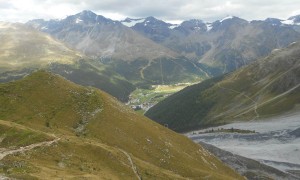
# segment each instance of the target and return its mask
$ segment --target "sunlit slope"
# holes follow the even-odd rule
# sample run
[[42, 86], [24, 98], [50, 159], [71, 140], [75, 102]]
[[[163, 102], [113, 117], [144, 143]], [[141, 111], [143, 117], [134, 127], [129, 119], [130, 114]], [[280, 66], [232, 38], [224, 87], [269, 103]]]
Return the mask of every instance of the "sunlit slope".
[[225, 76], [205, 81], [202, 83], [189, 87], [174, 95], [166, 99], [148, 111], [146, 115], [160, 123], [167, 124], [172, 128], [179, 131], [227, 123], [236, 120], [240, 120], [244, 121], [251, 120], [255, 120], [266, 117], [275, 116], [286, 112], [299, 110], [298, 106], [300, 101], [300, 43], [294, 43], [284, 49], [273, 51], [271, 55], [254, 63]]
[[108, 67], [99, 62], [94, 61], [82, 55], [76, 51], [70, 49], [64, 44], [59, 41], [54, 39], [47, 34], [38, 31], [26, 25], [0, 22], [0, 38], [1, 42], [0, 47], [0, 82], [7, 82], [13, 80], [19, 79], [37, 69], [48, 69], [53, 72], [61, 75], [74, 82], [87, 86], [91, 86], [99, 88], [112, 95], [120, 100], [125, 101], [128, 99], [128, 95], [136, 88], [122, 76], [112, 70]]
[[[43, 179], [50, 179], [62, 177], [67, 178], [86, 178], [97, 179], [101, 178], [114, 179], [179, 179], [208, 177], [212, 179], [237, 179], [242, 178], [224, 165], [207, 151], [185, 137], [175, 133], [146, 118], [135, 113], [104, 92], [91, 88], [86, 88], [72, 83], [59, 76], [40, 71], [21, 80], [10, 83], [0, 85], [0, 119], [42, 132], [46, 135], [55, 138], [56, 142], [46, 146], [40, 146], [17, 155], [10, 155], [1, 160], [7, 168], [0, 171], [7, 176], [16, 177], [23, 177]], [[16, 168], [12, 162], [22, 162], [23, 166]]]
[[10, 23], [0, 22], [0, 38], [1, 42], [0, 47], [0, 73], [7, 69], [14, 70], [23, 68], [42, 67], [49, 64], [54, 62], [58, 62], [64, 64], [71, 64], [80, 58], [80, 54], [68, 48], [63, 44], [55, 40], [49, 36], [34, 29], [21, 24], [16, 24]]

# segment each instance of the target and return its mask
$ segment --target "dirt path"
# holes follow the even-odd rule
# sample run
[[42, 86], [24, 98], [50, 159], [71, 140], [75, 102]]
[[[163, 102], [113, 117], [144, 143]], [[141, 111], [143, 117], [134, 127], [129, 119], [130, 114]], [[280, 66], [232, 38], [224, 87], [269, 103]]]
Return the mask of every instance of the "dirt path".
[[46, 141], [34, 144], [29, 145], [24, 147], [21, 147], [17, 149], [6, 149], [4, 148], [0, 149], [0, 160], [1, 160], [6, 156], [12, 154], [18, 153], [20, 152], [24, 152], [32, 149], [36, 147], [45, 146], [49, 146], [54, 143], [60, 140], [61, 139], [57, 137], [53, 134], [46, 133], [41, 131], [35, 130], [13, 122], [8, 121], [0, 120], [0, 124], [5, 125], [10, 127], [14, 127], [23, 130], [29, 130], [35, 132], [44, 134], [52, 137], [55, 138], [54, 140], [50, 141]]
[[[263, 105], [273, 101], [288, 94], [293, 91], [299, 87], [300, 87], [300, 84], [297, 85], [290, 89], [270, 99], [259, 104], [258, 106], [263, 106]], [[243, 114], [247, 113], [252, 109], [250, 109], [237, 115], [234, 117], [237, 117]]]
[[131, 167], [133, 171], [137, 178], [137, 179], [141, 180], [141, 178], [138, 173], [137, 169], [132, 160], [130, 155], [125, 151], [119, 148], [119, 149], [122, 153], [126, 155], [131, 165]]
[[0, 150], [0, 160], [2, 160], [5, 156], [13, 154], [27, 151], [31, 150], [36, 147], [45, 146], [49, 146], [54, 143], [60, 140], [60, 138], [56, 138], [55, 140], [42, 142], [40, 143], [33, 144], [23, 147], [19, 147], [21, 148], [11, 150], [7, 149], [4, 149]]
[[9, 178], [4, 176], [0, 174], [0, 180], [9, 180]]
[[149, 67], [150, 67], [151, 64], [153, 60], [149, 60], [147, 65], [145, 66], [140, 70], [140, 74], [142, 79], [145, 79], [144, 74], [144, 70]]
[[191, 62], [193, 66], [201, 72], [203, 72], [207, 78], [211, 78], [210, 77], [207, 72], [197, 66], [195, 63]]
[[251, 107], [249, 111], [253, 109], [256, 115], [257, 116], [252, 119], [253, 120], [258, 119], [260, 117], [257, 111], [257, 109], [258, 105], [256, 101], [253, 100], [253, 99], [246, 95], [241, 92], [237, 91], [233, 89], [227, 88], [220, 86], [220, 83], [217, 83], [217, 86], [222, 89], [231, 91], [235, 93], [239, 94], [245, 97], [254, 103], [253, 107], [252, 108]]

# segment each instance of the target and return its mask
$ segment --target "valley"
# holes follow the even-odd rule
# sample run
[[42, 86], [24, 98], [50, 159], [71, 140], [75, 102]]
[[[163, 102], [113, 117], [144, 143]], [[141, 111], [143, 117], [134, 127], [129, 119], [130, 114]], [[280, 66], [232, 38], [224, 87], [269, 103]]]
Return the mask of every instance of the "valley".
[[[0, 103], [0, 180], [73, 179], [150, 179], [209, 179], [213, 180], [266, 179], [279, 179], [296, 180], [300, 179], [300, 17], [298, 10], [275, 17], [276, 7], [269, 12], [265, 8], [254, 12], [244, 11], [236, 12], [239, 16], [229, 15], [227, 13], [248, 5], [244, 2], [226, 2], [226, 4], [211, 2], [215, 7], [202, 8], [207, 2], [198, 3], [179, 1], [185, 8], [179, 9], [172, 4], [176, 1], [158, 2], [119, 2], [93, 1], [79, 2], [49, 0], [45, 2], [28, 3], [24, 0], [16, 6], [15, 2], [0, 3]], [[13, 15], [23, 6], [27, 9], [21, 19]], [[261, 6], [270, 8], [274, 3], [267, 2]], [[35, 8], [48, 7], [42, 11], [37, 12]], [[111, 5], [117, 8], [113, 12], [109, 11]], [[223, 8], [227, 9], [226, 14], [220, 13]], [[267, 16], [259, 17], [263, 10]], [[127, 11], [133, 7], [134, 14]], [[62, 5], [49, 7], [53, 3]], [[49, 13], [55, 8], [55, 15]], [[29, 13], [35, 13], [29, 17], [25, 15]], [[163, 5], [172, 3], [169, 7]], [[196, 11], [189, 9], [193, 6]], [[205, 13], [200, 16], [196, 13]]]
[[129, 96], [129, 100], [126, 104], [136, 111], [142, 114], [143, 114], [149, 109], [156, 104], [169, 96], [181, 90], [186, 87], [196, 83], [177, 83], [179, 84], [169, 85], [152, 85], [151, 88], [147, 89], [137, 89], [132, 92]]
[[[255, 131], [255, 133], [251, 134], [216, 132], [215, 133], [211, 132], [207, 134], [198, 132], [204, 132], [208, 130], [194, 131], [184, 134], [196, 142], [201, 144], [201, 142], [207, 143], [215, 146], [221, 149], [232, 153], [238, 155], [255, 160], [263, 164], [267, 165], [294, 176], [292, 179], [296, 179], [300, 178], [297, 174], [300, 172], [300, 158], [299, 154], [300, 146], [300, 141], [299, 134], [293, 133], [299, 130], [300, 124], [299, 120], [300, 116], [299, 112], [294, 112], [274, 118], [269, 118], [258, 120], [257, 119], [249, 122], [239, 122], [227, 124], [228, 125], [214, 127], [214, 129], [231, 129], [229, 128], [243, 129], [247, 128], [247, 130]], [[237, 159], [235, 163], [239, 163]]]
[[262, 118], [275, 117], [283, 113], [287, 113], [291, 111], [297, 111], [297, 107], [299, 103], [300, 71], [300, 63], [299, 58], [300, 42], [292, 43], [287, 47], [273, 52], [267, 57], [260, 59], [253, 63], [227, 74], [209, 79], [197, 84], [188, 87], [170, 96], [148, 110], [145, 115], [150, 118], [162, 124], [168, 124], [170, 128], [176, 131], [181, 132], [187, 131], [195, 129], [222, 125], [237, 121], [250, 121]]

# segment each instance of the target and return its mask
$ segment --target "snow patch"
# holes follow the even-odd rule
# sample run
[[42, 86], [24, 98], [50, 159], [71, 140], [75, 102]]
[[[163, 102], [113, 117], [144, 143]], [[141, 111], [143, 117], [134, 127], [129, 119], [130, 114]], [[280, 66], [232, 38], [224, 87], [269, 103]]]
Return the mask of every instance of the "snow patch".
[[300, 25], [300, 23], [295, 23], [295, 19], [290, 19], [286, 20], [282, 20], [281, 23], [285, 25]]
[[293, 45], [297, 43], [298, 42], [293, 42], [289, 45]]
[[132, 27], [139, 23], [145, 22], [143, 21], [146, 19], [142, 18], [144, 19], [133, 19], [126, 21], [122, 21], [122, 24], [128, 27]]
[[82, 20], [78, 18], [77, 18], [75, 22], [77, 24], [83, 21], [84, 20]]
[[231, 19], [234, 17], [232, 16], [228, 16], [219, 21], [222, 22], [226, 20]]
[[179, 26], [178, 24], [174, 24], [168, 27], [169, 29], [173, 29]]
[[282, 24], [289, 25], [294, 25], [294, 23], [295, 25], [294, 20], [285, 20], [281, 21]]
[[194, 30], [199, 30], [197, 31], [201, 30], [201, 27], [194, 27]]
[[212, 23], [206, 23], [207, 31], [209, 31], [213, 28]]

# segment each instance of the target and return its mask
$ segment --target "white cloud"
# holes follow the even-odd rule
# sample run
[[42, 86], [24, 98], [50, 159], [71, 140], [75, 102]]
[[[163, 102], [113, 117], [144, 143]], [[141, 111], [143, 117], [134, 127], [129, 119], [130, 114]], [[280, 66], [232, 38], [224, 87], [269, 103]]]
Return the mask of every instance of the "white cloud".
[[207, 21], [211, 21], [223, 18], [228, 15], [234, 15], [248, 20], [259, 19], [264, 19], [268, 17], [275, 17], [284, 19], [294, 15], [300, 14], [300, 0], [291, 0], [287, 1], [279, 0], [230, 0], [226, 1], [214, 0], [191, 0], [187, 1], [177, 0], [142, 0], [100, 0], [46, 0], [42, 1], [38, 0], [0, 0], [0, 21], [14, 21], [25, 22], [31, 19], [42, 18], [48, 19], [53, 18], [63, 18], [69, 15], [75, 14], [83, 10], [91, 10], [97, 13], [113, 19], [122, 19], [126, 17], [140, 17], [153, 16], [168, 21], [179, 21], [189, 19], [201, 19]]

